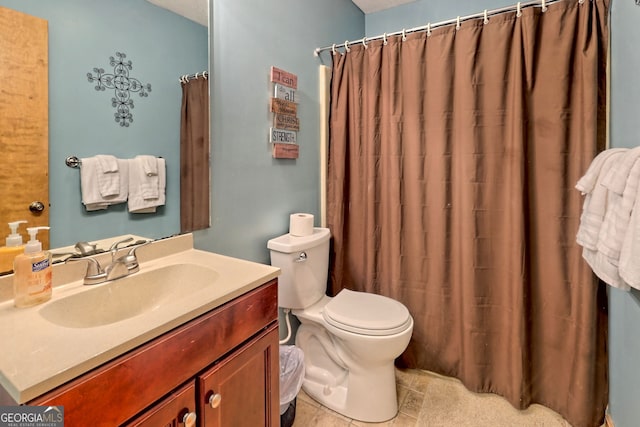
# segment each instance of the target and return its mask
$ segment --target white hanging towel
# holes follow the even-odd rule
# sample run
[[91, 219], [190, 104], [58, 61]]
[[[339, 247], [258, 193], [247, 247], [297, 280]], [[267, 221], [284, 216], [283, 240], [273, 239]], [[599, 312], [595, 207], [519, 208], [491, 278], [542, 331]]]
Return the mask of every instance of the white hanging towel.
[[100, 194], [104, 197], [120, 195], [120, 177], [117, 159], [115, 156], [109, 155], [96, 155], [97, 163], [97, 178]]
[[593, 160], [585, 175], [577, 183], [576, 188], [584, 194], [585, 198], [576, 240], [578, 244], [589, 250], [597, 250], [598, 238], [601, 226], [605, 216], [606, 210], [608, 193], [607, 188], [601, 185], [602, 180], [610, 168], [613, 167], [628, 149], [610, 149], [602, 152]]
[[[166, 196], [166, 164], [165, 159], [151, 156], [139, 156], [129, 160], [129, 186], [128, 209], [130, 213], [152, 213], [156, 212], [156, 208], [165, 204]], [[150, 157], [155, 161], [155, 170], [150, 158]], [[156, 171], [155, 175], [151, 172]]]
[[619, 264], [619, 274], [626, 283], [632, 287], [640, 290], [640, 262], [637, 261], [640, 259], [640, 186], [638, 186], [638, 193], [636, 194], [635, 203], [631, 216], [627, 232], [624, 239], [620, 255]]
[[635, 201], [638, 186], [640, 182], [640, 149], [636, 148], [626, 152], [622, 160], [605, 175], [602, 183], [608, 190], [609, 197], [605, 216], [601, 226], [598, 238], [597, 250], [613, 260], [617, 266], [620, 253], [630, 220]]
[[[81, 166], [80, 171], [82, 203], [84, 204], [87, 211], [103, 210], [108, 208], [108, 206], [126, 202], [128, 193], [128, 165], [127, 160], [116, 159], [118, 180], [117, 191], [112, 188], [113, 183], [104, 177], [103, 167], [96, 155], [95, 156], [81, 159]], [[111, 163], [108, 167], [113, 171], [113, 166]], [[112, 193], [108, 195], [103, 195], [103, 190], [105, 194]], [[110, 175], [115, 172], [109, 172]]]
[[598, 277], [609, 285], [628, 291], [629, 287], [619, 275], [617, 261], [607, 256], [598, 250], [601, 229], [609, 206], [617, 195], [609, 190], [602, 182], [609, 171], [616, 168], [624, 158], [628, 149], [610, 149], [601, 153], [595, 158], [584, 177], [579, 180], [576, 188], [586, 195], [576, 240], [579, 245], [583, 246], [582, 256]]
[[145, 155], [144, 155], [134, 157], [141, 164], [144, 175], [141, 184], [141, 191], [142, 195], [145, 200], [156, 199], [159, 197], [158, 167], [158, 161], [155, 156]]

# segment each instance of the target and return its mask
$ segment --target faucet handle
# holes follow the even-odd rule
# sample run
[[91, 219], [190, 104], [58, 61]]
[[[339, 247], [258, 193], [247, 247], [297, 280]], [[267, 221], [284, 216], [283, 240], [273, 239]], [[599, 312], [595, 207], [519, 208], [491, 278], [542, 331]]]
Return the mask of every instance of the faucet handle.
[[99, 263], [96, 259], [89, 257], [85, 257], [83, 258], [67, 258], [64, 262], [65, 264], [69, 262], [83, 261], [87, 261], [87, 269], [84, 277], [90, 277], [99, 275], [104, 273]]
[[147, 245], [153, 242], [151, 241], [153, 240], [148, 240], [143, 243], [138, 245], [137, 245], [131, 249], [128, 253], [129, 256], [137, 257], [136, 252], [139, 248]]
[[130, 249], [128, 253], [116, 259], [112, 265], [117, 263], [126, 266], [129, 273], [127, 274], [132, 274], [139, 271], [139, 263], [136, 254], [137, 249], [141, 247], [151, 243], [153, 241], [149, 240]]
[[133, 237], [131, 237], [115, 242], [110, 246], [109, 251], [112, 252], [117, 251], [118, 246], [121, 244], [129, 242], [133, 240]]
[[120, 245], [129, 242], [133, 240], [133, 236], [119, 241], [114, 242], [110, 247], [109, 250], [110, 254], [111, 252], [112, 263], [116, 261], [116, 257], [119, 244]]

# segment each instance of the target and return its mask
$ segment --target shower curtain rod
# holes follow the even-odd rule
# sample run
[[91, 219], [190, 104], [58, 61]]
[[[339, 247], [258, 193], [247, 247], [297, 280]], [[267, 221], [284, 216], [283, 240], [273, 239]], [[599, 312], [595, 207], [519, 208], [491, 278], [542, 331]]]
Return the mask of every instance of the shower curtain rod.
[[[519, 17], [521, 9], [531, 7], [541, 7], [544, 12], [548, 5], [560, 2], [566, 0], [534, 0], [536, 1], [520, 2], [514, 5], [491, 10], [485, 10], [482, 12], [465, 16], [458, 16], [457, 18], [435, 23], [429, 23], [426, 25], [389, 33], [385, 33], [377, 36], [367, 37], [353, 41], [346, 41], [343, 43], [314, 49], [314, 56], [319, 56], [320, 53], [326, 50], [334, 50], [340, 48], [344, 48], [348, 50], [348, 46], [360, 43], [366, 46], [366, 42], [377, 40], [385, 40], [389, 37], [398, 36], [402, 35], [403, 37], [411, 33], [426, 31], [427, 33], [436, 28], [455, 24], [459, 27], [462, 22], [474, 19], [478, 19], [482, 18], [487, 22], [489, 17], [508, 12], [516, 11]], [[586, 0], [577, 0], [581, 5]]]
[[180, 83], [185, 83], [192, 79], [196, 79], [200, 77], [202, 77], [206, 79], [208, 78], [208, 71], [205, 70], [204, 72], [186, 75], [182, 75], [179, 79]]

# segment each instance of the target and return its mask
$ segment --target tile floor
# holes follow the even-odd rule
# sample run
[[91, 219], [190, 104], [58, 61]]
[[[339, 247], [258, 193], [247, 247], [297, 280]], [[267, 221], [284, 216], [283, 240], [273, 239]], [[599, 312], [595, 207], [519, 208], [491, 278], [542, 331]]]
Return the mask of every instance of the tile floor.
[[517, 410], [501, 397], [491, 394], [480, 394], [470, 392], [456, 379], [441, 376], [430, 372], [418, 370], [396, 370], [399, 413], [394, 419], [381, 423], [368, 423], [352, 420], [322, 406], [301, 391], [296, 402], [296, 416], [293, 427], [339, 427], [348, 426], [353, 427], [376, 426], [414, 427], [572, 427], [560, 415], [549, 409], [540, 405], [533, 405], [523, 411]]

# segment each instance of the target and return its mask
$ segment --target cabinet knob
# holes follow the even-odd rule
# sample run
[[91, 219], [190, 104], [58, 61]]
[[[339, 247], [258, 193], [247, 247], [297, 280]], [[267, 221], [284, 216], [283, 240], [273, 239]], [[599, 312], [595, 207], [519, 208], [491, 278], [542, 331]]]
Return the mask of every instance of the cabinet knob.
[[222, 397], [219, 393], [213, 393], [209, 398], [208, 402], [211, 407], [215, 409], [215, 408], [219, 407], [220, 403], [221, 403]]
[[44, 211], [45, 207], [44, 203], [43, 203], [39, 201], [33, 201], [29, 206], [29, 210], [34, 213], [39, 213], [43, 211]]
[[193, 427], [197, 424], [196, 423], [197, 416], [195, 412], [189, 412], [184, 415], [182, 422], [183, 421], [184, 426], [187, 427]]

